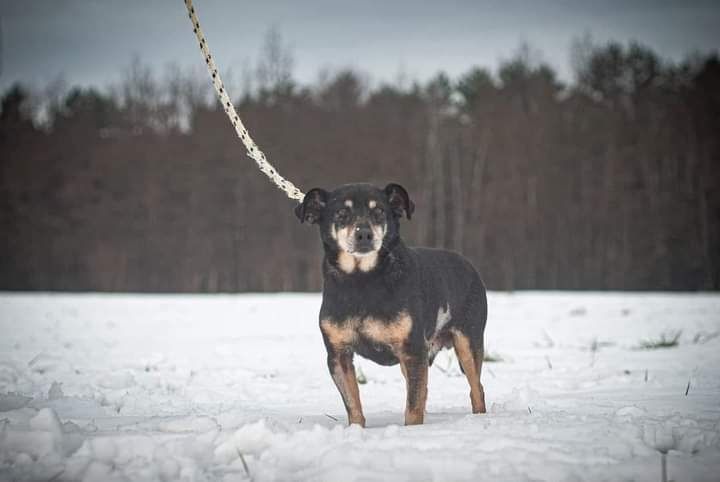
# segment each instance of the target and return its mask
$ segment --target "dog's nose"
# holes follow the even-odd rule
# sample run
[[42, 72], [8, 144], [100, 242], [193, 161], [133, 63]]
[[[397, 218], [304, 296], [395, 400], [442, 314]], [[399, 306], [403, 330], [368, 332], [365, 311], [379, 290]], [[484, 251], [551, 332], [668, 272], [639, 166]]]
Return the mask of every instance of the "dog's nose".
[[355, 239], [356, 243], [361, 244], [367, 243], [372, 241], [373, 237], [373, 232], [368, 224], [363, 224], [355, 226]]

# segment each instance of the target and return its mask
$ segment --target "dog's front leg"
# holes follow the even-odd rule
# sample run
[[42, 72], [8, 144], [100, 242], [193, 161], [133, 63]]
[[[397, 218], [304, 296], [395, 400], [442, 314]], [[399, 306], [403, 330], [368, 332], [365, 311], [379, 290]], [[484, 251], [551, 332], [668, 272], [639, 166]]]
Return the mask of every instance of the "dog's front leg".
[[365, 418], [362, 412], [362, 408], [359, 394], [359, 390], [353, 360], [353, 353], [349, 348], [337, 349], [329, 345], [327, 363], [332, 377], [340, 393], [347, 412], [348, 420], [348, 424], [358, 424], [363, 427], [365, 426]]
[[405, 425], [411, 425], [422, 424], [424, 420], [424, 415], [427, 396], [428, 372], [428, 359], [426, 350], [419, 348], [415, 350], [404, 350], [399, 358], [402, 372], [406, 380], [407, 394], [405, 416]]

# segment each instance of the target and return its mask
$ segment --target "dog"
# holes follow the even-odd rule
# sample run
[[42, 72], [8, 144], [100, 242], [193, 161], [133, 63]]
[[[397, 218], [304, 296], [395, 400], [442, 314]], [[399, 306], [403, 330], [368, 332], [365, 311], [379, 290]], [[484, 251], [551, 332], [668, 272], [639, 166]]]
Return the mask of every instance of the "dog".
[[404, 187], [392, 182], [383, 189], [363, 183], [344, 185], [330, 192], [317, 187], [309, 191], [294, 211], [300, 221], [318, 225], [324, 252], [323, 268], [324, 287], [319, 319], [320, 328], [327, 352], [327, 366], [345, 405], [349, 424], [365, 425], [353, 359], [355, 353], [382, 365], [399, 364], [406, 381], [405, 425], [423, 424], [427, 394], [428, 370], [440, 349], [454, 347], [460, 366], [470, 385], [470, 400], [473, 413], [484, 413], [486, 409], [481, 374], [484, 351], [484, 332], [487, 316], [486, 289], [477, 271], [467, 259], [454, 252], [437, 249], [407, 247], [399, 235], [400, 220], [404, 215], [410, 221], [415, 207]]

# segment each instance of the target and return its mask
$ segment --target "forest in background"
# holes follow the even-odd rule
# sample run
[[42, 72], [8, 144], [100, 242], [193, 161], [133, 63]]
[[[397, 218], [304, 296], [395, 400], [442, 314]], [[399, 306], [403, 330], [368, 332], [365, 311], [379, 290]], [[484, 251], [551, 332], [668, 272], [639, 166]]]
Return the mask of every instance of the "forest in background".
[[[478, 66], [455, 79], [441, 73], [429, 81], [372, 85], [364, 74], [353, 70], [326, 71], [311, 85], [300, 85], [292, 77], [293, 58], [277, 34], [271, 32], [255, 69], [244, 71], [241, 80], [227, 90], [240, 93], [235, 105], [256, 141], [279, 171], [304, 190], [361, 181], [404, 184], [416, 205], [415, 217], [401, 227], [408, 244], [444, 247], [462, 252], [473, 261], [490, 289], [716, 290], [720, 288], [720, 64], [717, 53], [691, 55], [681, 62], [669, 62], [641, 44], [575, 42], [572, 51], [574, 80], [564, 83], [525, 46], [493, 72]], [[321, 289], [321, 249], [315, 227], [300, 224], [292, 213], [295, 204], [268, 182], [248, 157], [212, 93], [206, 73], [169, 67], [161, 74], [137, 61], [128, 68], [121, 82], [110, 89], [67, 87], [58, 82], [37, 93], [17, 84], [2, 94], [0, 130], [0, 290], [40, 290], [172, 292], [313, 291]]]

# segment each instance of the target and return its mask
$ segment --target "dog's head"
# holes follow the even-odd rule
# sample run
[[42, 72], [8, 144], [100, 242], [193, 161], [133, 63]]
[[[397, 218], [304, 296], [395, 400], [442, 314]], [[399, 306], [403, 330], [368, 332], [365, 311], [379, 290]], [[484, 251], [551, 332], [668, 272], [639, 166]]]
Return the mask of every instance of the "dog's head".
[[387, 245], [399, 236], [399, 220], [404, 214], [410, 220], [414, 210], [414, 205], [405, 189], [398, 184], [390, 183], [384, 189], [368, 184], [351, 184], [342, 186], [331, 192], [318, 188], [312, 189], [306, 193], [302, 203], [295, 208], [295, 213], [300, 221], [319, 225], [321, 237], [325, 246], [356, 258], [360, 258], [377, 255], [383, 245]]

